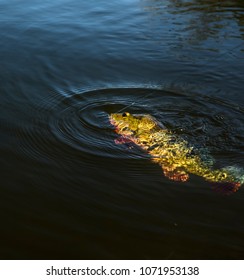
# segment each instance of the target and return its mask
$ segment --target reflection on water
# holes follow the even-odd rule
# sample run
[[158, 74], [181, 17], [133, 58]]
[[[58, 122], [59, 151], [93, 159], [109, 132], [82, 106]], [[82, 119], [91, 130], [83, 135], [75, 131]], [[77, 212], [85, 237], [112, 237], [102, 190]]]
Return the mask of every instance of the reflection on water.
[[2, 224], [0, 235], [1, 258], [32, 258], [95, 259], [104, 258], [173, 259], [226, 258], [242, 259], [244, 255], [243, 187], [234, 195], [227, 197], [215, 194], [206, 182], [194, 175], [184, 186], [166, 179], [158, 166], [151, 163], [140, 149], [115, 145], [115, 133], [108, 120], [109, 114], [127, 109], [131, 112], [153, 115], [168, 128], [188, 139], [196, 147], [206, 148], [216, 161], [217, 168], [232, 165], [243, 168], [244, 119], [243, 78], [243, 14], [243, 1], [161, 1], [157, 0], [87, 1], [64, 0], [48, 1], [0, 0], [1, 25], [0, 66], [0, 149], [1, 153], [0, 216]]
[[[162, 26], [171, 23], [170, 32], [174, 32], [175, 28], [184, 33], [184, 35], [180, 39], [189, 44], [200, 44], [201, 41], [211, 40], [211, 46], [212, 50], [218, 51], [219, 47], [213, 48], [213, 42], [224, 44], [227, 39], [233, 41], [239, 35], [244, 36], [243, 23], [244, 16], [243, 11], [243, 1], [184, 1], [176, 0], [160, 1], [142, 0], [145, 9], [151, 13], [153, 21], [158, 17], [160, 18], [162, 24], [161, 28], [166, 28]], [[239, 24], [239, 31], [234, 25]], [[186, 33], [188, 36], [184, 37]]]
[[[241, 81], [243, 73], [244, 45], [243, 39], [244, 37], [242, 19], [244, 14], [242, 1], [179, 1], [141, 0], [141, 4], [148, 17], [148, 30], [150, 30], [147, 34], [149, 41], [154, 43], [156, 51], [161, 53], [161, 59], [165, 54], [169, 60], [176, 64], [172, 72], [171, 65], [166, 65], [171, 75], [173, 84], [183, 84], [183, 87], [190, 84], [196, 84], [195, 90], [202, 93], [207, 92], [210, 84], [214, 86], [210, 90], [211, 93], [215, 87], [215, 94], [220, 90], [222, 96], [225, 95], [231, 100], [235, 94], [235, 99], [242, 99], [239, 88], [234, 84], [238, 81]], [[184, 64], [183, 68], [180, 67]]]
[[[155, 21], [155, 17], [160, 17], [162, 25], [160, 29], [164, 28], [163, 25], [167, 26], [171, 32], [175, 32], [174, 28], [179, 28], [184, 34], [184, 40], [191, 44], [197, 44], [203, 41], [211, 38], [215, 40], [219, 43], [223, 43], [227, 39], [234, 39], [239, 36], [235, 33], [238, 32], [243, 36], [243, 19], [244, 15], [243, 10], [244, 6], [243, 1], [208, 1], [204, 0], [200, 1], [168, 0], [169, 1], [153, 0], [141, 0], [146, 10], [152, 14], [152, 17]], [[239, 26], [239, 31], [234, 27], [237, 23]], [[173, 14], [174, 17], [168, 16], [168, 14]], [[185, 39], [185, 34], [189, 35]]]

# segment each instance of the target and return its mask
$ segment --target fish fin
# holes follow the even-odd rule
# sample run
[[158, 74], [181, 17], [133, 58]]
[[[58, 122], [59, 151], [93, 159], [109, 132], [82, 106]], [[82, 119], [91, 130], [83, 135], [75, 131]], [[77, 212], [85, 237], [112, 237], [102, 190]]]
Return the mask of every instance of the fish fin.
[[189, 178], [189, 174], [188, 174], [183, 170], [177, 169], [171, 170], [167, 168], [163, 168], [165, 167], [162, 168], [165, 176], [171, 180], [176, 181], [182, 182], [186, 182]]
[[237, 182], [215, 182], [210, 184], [212, 185], [214, 191], [224, 195], [229, 195], [236, 192], [240, 187], [241, 185], [241, 183]]
[[133, 142], [130, 137], [123, 136], [119, 136], [118, 138], [114, 140], [115, 144], [122, 144], [133, 143]]

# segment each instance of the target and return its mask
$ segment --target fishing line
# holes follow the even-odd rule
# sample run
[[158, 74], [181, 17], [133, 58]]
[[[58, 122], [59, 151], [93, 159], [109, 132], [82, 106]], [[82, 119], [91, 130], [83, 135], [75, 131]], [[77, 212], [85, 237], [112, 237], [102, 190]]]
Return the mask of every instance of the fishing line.
[[118, 113], [119, 113], [132, 106], [137, 103], [139, 103], [137, 102], [153, 94], [153, 92], [149, 92], [151, 93], [148, 93], [139, 97], [133, 102], [129, 105], [128, 105], [117, 111], [115, 112]]
[[[225, 55], [230, 54], [228, 53], [232, 52], [238, 48], [242, 46], [244, 46], [244, 44], [243, 42], [230, 49], [221, 54], [210, 60], [211, 59], [206, 60], [204, 64], [203, 62], [203, 65], [208, 65], [209, 62], [212, 62], [220, 58]], [[148, 93], [137, 98], [135, 98], [135, 102], [134, 100], [131, 104], [125, 106], [119, 110], [115, 112], [118, 113], [119, 113], [125, 110], [126, 109], [131, 107], [137, 103], [138, 103], [145, 98], [150, 96], [154, 93], [153, 92], [149, 92], [151, 93]], [[175, 79], [174, 82], [175, 82], [179, 79]]]

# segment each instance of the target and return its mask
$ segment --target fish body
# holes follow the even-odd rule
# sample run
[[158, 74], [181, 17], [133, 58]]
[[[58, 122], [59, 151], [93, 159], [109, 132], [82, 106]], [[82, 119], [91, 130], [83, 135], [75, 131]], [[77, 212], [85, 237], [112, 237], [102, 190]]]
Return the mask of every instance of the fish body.
[[133, 114], [127, 113], [114, 113], [110, 115], [110, 122], [115, 128], [116, 133], [120, 135], [120, 139], [116, 139], [115, 143], [121, 143], [132, 142], [140, 147], [150, 155], [152, 161], [160, 165], [163, 171], [165, 176], [172, 180], [184, 182], [189, 179], [189, 174], [193, 174], [202, 177], [206, 180], [213, 183], [217, 189], [222, 187], [228, 189], [228, 192], [233, 192], [237, 191], [243, 182], [243, 177], [238, 178], [234, 168], [230, 167], [218, 169], [213, 169], [213, 162], [206, 160], [204, 161], [200, 151], [189, 144], [186, 140], [172, 132], [150, 115]]

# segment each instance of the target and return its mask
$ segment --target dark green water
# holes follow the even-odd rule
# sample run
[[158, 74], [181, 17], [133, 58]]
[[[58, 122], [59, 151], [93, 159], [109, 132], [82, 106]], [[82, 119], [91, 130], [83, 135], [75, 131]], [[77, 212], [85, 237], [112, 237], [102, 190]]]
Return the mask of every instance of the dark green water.
[[0, 0], [0, 20], [1, 32], [0, 55], [0, 131], [1, 169], [0, 192], [0, 259], [244, 259], [244, 188], [230, 196], [223, 196], [213, 191], [209, 184], [202, 179], [194, 176], [184, 184], [171, 181], [164, 177], [161, 169], [150, 161], [139, 149], [114, 144], [116, 136], [108, 120], [108, 114], [125, 109], [133, 113], [148, 113], [154, 116], [166, 126], [175, 130], [195, 145], [209, 150], [219, 167], [233, 165], [244, 169], [244, 98], [243, 94], [244, 60], [244, 1], [145, 0], [81, 1], [68, 0], [44, 1]]

